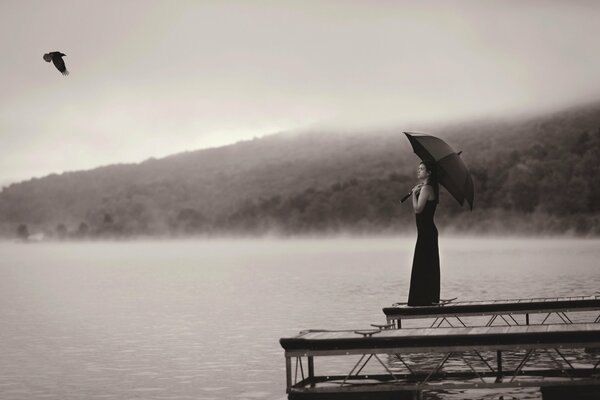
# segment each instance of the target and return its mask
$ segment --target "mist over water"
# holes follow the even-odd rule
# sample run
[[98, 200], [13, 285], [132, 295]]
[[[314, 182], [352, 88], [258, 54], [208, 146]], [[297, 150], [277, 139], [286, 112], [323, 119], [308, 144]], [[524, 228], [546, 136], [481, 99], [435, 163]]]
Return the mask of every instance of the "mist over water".
[[[285, 399], [284, 356], [277, 339], [305, 329], [354, 329], [385, 322], [381, 308], [406, 299], [415, 237], [394, 238], [282, 239], [71, 243], [0, 243], [0, 353], [0, 394], [2, 399], [120, 399], [127, 398], [164, 399]], [[465, 300], [594, 295], [600, 285], [600, 240], [553, 239], [501, 239], [455, 238], [440, 236], [442, 279], [442, 298], [456, 297]], [[541, 399], [539, 391], [528, 389], [521, 398]], [[482, 391], [462, 393], [457, 398], [482, 398]]]

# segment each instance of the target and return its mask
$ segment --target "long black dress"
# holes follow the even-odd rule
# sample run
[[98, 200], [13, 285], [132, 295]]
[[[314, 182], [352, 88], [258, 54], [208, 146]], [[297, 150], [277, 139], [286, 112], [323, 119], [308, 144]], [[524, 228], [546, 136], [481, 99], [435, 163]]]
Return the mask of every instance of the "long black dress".
[[435, 303], [439, 303], [440, 295], [440, 270], [438, 240], [438, 232], [433, 219], [437, 205], [437, 201], [428, 200], [422, 212], [416, 215], [416, 222], [418, 234], [414, 255], [412, 269], [408, 305], [412, 306], [425, 305], [430, 305]]

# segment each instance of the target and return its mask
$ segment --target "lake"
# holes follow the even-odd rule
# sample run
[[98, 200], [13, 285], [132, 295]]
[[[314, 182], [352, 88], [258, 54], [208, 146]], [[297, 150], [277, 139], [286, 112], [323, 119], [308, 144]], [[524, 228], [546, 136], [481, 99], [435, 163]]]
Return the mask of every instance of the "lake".
[[[353, 329], [386, 322], [381, 308], [406, 299], [415, 237], [379, 238], [216, 240], [50, 243], [0, 243], [0, 397], [4, 399], [246, 399], [285, 400], [284, 355], [277, 339], [305, 329]], [[462, 300], [541, 297], [596, 294], [600, 285], [600, 241], [575, 239], [481, 238], [450, 238], [441, 236], [442, 298], [457, 297]], [[542, 398], [536, 389], [509, 392], [530, 399]], [[478, 398], [492, 396], [480, 391], [447, 398]]]

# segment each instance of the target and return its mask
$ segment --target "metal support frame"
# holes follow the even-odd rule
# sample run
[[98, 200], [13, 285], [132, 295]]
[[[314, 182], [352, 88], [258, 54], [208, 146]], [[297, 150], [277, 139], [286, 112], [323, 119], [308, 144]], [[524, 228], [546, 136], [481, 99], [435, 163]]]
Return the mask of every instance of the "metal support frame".
[[[525, 320], [520, 322], [514, 317], [520, 313], [493, 313], [483, 326], [487, 327], [494, 326], [494, 323], [500, 318], [506, 326], [515, 326], [532, 325], [531, 322], [530, 313], [523, 313]], [[434, 320], [429, 326], [429, 328], [440, 328], [445, 322], [448, 327], [455, 327], [460, 326], [464, 327], [473, 326], [467, 324], [464, 319], [457, 315], [449, 315], [445, 316], [430, 317]], [[573, 320], [568, 315], [566, 311], [549, 311], [551, 312], [537, 313], [543, 315], [543, 320], [535, 325], [544, 325], [553, 314], [555, 314], [563, 324], [574, 324]], [[402, 317], [394, 318], [388, 317], [388, 323], [396, 329], [402, 329]], [[600, 314], [594, 319], [593, 323], [600, 323]], [[430, 319], [426, 315], [418, 318], [410, 318], [413, 319]], [[453, 319], [460, 324], [453, 324], [451, 319]]]
[[[522, 354], [523, 350], [494, 350], [496, 361], [494, 366], [479, 350], [440, 352], [441, 358], [438, 362], [432, 361], [424, 365], [411, 366], [405, 357], [411, 353], [387, 353], [365, 352], [345, 375], [314, 376], [314, 356], [302, 355], [294, 357], [286, 356], [287, 392], [293, 391], [300, 392], [319, 391], [318, 384], [328, 382], [326, 391], [332, 391], [337, 387], [349, 390], [359, 387], [377, 391], [385, 388], [397, 390], [438, 390], [448, 388], [479, 388], [539, 386], [573, 384], [571, 385], [590, 384], [600, 386], [600, 376], [597, 372], [600, 365], [600, 354], [591, 355], [579, 352], [580, 359], [584, 354], [589, 365], [595, 361], [594, 367], [589, 368], [577, 367], [568, 359], [564, 349], [554, 348], [529, 348]], [[365, 375], [361, 373], [367, 365], [374, 360], [383, 368], [383, 373]], [[502, 356], [509, 352], [517, 365], [507, 369]], [[442, 371], [450, 359], [454, 361], [451, 368], [456, 371]], [[382, 361], [379, 354], [386, 354], [390, 356], [387, 364]], [[547, 355], [547, 360], [534, 359], [535, 355]], [[480, 360], [480, 364], [468, 359], [469, 354]], [[308, 376], [304, 370], [304, 356], [308, 363]], [[464, 383], [445, 382], [452, 379], [460, 379]], [[399, 361], [404, 368], [398, 369], [398, 365], [393, 365], [395, 360]], [[554, 369], [547, 367], [548, 359], [555, 365]], [[559, 380], [544, 381], [544, 377], [553, 377]], [[291, 358], [295, 358], [295, 366], [292, 372]], [[363, 383], [368, 379], [379, 383]], [[524, 369], [529, 365], [530, 369]]]

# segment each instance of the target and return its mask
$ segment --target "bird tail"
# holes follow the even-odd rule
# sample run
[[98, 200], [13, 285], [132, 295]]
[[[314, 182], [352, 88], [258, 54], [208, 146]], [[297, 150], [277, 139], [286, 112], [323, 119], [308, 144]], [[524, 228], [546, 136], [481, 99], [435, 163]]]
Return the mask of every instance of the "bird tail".
[[65, 69], [66, 70], [61, 73], [65, 76], [69, 75], [69, 71]]

